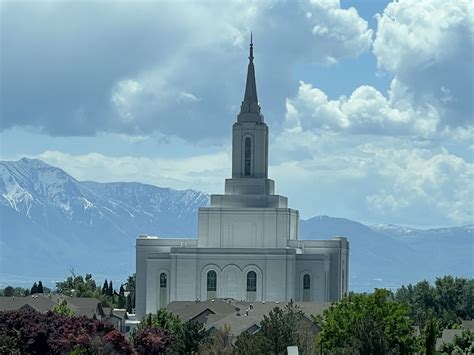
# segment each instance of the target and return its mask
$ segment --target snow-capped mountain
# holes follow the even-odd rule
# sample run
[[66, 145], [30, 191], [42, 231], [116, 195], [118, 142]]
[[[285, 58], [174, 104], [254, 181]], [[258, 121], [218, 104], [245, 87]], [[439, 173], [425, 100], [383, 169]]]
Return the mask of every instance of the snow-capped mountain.
[[59, 168], [53, 167], [41, 161], [24, 158], [15, 162], [0, 162], [0, 210], [1, 222], [0, 257], [0, 273], [18, 275], [43, 272], [51, 274], [51, 270], [57, 270], [57, 274], [63, 274], [70, 265], [79, 270], [84, 269], [85, 264], [93, 270], [104, 272], [123, 273], [133, 271], [134, 255], [134, 239], [141, 233], [153, 235], [196, 237], [198, 207], [209, 204], [209, 195], [191, 190], [181, 191], [137, 183], [112, 183], [82, 182], [75, 179]]
[[413, 283], [426, 279], [432, 281], [437, 277], [449, 274], [457, 276], [474, 277], [474, 249], [473, 226], [430, 229], [425, 230], [392, 225], [381, 225], [369, 226], [343, 218], [336, 218], [325, 216], [318, 216], [300, 222], [300, 239], [325, 239], [335, 235], [346, 236], [350, 242], [350, 279], [351, 289], [358, 291], [363, 291], [378, 287], [396, 288], [402, 284]]
[[[40, 161], [25, 158], [18, 161], [0, 161], [0, 287], [10, 284], [17, 285], [30, 285], [41, 278], [47, 286], [54, 286], [51, 281], [64, 278], [70, 267], [74, 267], [77, 273], [91, 272], [98, 278], [102, 276], [122, 281], [134, 271], [135, 238], [141, 233], [171, 237], [195, 237], [197, 229], [197, 212], [199, 207], [209, 205], [209, 195], [192, 190], [181, 191], [138, 183], [100, 183], [89, 181], [78, 181], [62, 170]], [[342, 218], [319, 216], [300, 222], [300, 239], [325, 239], [337, 235], [348, 237], [350, 244], [350, 285], [353, 290], [360, 291], [370, 290], [374, 287], [397, 287], [402, 284], [449, 274], [470, 277], [474, 276], [473, 256], [474, 252], [473, 226], [423, 230], [392, 225], [381, 225], [369, 226]]]

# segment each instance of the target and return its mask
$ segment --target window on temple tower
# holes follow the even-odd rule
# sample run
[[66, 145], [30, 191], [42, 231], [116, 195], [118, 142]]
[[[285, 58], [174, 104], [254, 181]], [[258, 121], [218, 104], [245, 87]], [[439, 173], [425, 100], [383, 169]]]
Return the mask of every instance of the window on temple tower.
[[159, 298], [159, 307], [157, 308], [162, 308], [166, 307], [167, 303], [168, 290], [167, 287], [167, 277], [166, 273], [161, 273], [160, 275], [160, 279]]
[[212, 299], [216, 298], [217, 294], [217, 273], [213, 270], [207, 272], [207, 297], [208, 299]]
[[256, 300], [257, 282], [257, 275], [255, 271], [249, 271], [247, 274], [247, 295], [246, 300], [250, 302], [252, 302]]
[[310, 276], [309, 274], [305, 274], [303, 277], [303, 301], [311, 301], [311, 281]]
[[250, 176], [251, 174], [251, 148], [252, 150], [251, 143], [251, 139], [250, 137], [246, 137], [244, 143], [244, 175], [246, 176]]

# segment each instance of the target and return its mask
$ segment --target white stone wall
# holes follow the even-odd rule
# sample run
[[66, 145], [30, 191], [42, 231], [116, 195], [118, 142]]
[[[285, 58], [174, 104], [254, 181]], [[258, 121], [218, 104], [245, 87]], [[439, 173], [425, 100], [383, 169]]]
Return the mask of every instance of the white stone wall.
[[344, 287], [340, 276], [343, 268], [348, 275], [348, 243], [343, 237], [324, 241], [288, 241], [288, 248], [198, 248], [195, 240], [185, 240], [186, 244], [194, 246], [180, 246], [184, 240], [150, 239], [137, 239], [137, 313], [140, 317], [147, 313], [155, 313], [161, 306], [159, 300], [159, 275], [163, 272], [168, 275], [168, 301], [183, 300], [207, 299], [207, 271], [214, 270], [217, 275], [217, 287], [216, 298], [234, 298], [240, 300], [246, 299], [246, 279], [248, 271], [255, 271], [257, 275], [257, 286], [256, 299], [270, 301], [303, 300], [303, 277], [306, 272], [311, 276], [311, 302], [321, 302], [339, 299], [347, 288], [347, 279]]
[[276, 208], [272, 209], [254, 208], [223, 208], [199, 208], [198, 227], [199, 238], [198, 247], [232, 248], [286, 248], [288, 240], [295, 240], [297, 237], [299, 216], [298, 211], [290, 209], [284, 209]]

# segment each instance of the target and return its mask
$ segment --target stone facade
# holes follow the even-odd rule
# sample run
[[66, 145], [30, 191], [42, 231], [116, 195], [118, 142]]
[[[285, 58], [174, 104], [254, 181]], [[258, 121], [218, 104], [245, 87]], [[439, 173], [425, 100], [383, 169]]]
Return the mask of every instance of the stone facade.
[[154, 312], [173, 301], [190, 301], [198, 299], [230, 298], [246, 301], [299, 301], [324, 302], [340, 299], [348, 290], [348, 280], [349, 242], [343, 237], [334, 237], [330, 240], [298, 240], [299, 212], [288, 207], [287, 197], [274, 194], [275, 184], [268, 176], [268, 129], [258, 103], [253, 60], [253, 49], [251, 44], [245, 93], [240, 112], [233, 126], [232, 178], [225, 181], [225, 195], [212, 195], [210, 207], [200, 208], [198, 218], [198, 239], [174, 239], [144, 236], [138, 237], [136, 245], [136, 311], [138, 317]]

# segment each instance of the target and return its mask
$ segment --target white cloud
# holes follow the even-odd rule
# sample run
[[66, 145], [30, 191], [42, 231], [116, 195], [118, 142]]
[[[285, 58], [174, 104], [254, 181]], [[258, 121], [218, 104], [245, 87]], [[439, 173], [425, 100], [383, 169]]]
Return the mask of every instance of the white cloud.
[[331, 101], [322, 90], [314, 87], [310, 84], [300, 82], [299, 90], [296, 97], [287, 99], [286, 128], [299, 127], [303, 130], [313, 131], [320, 129], [336, 131], [344, 131], [356, 134], [368, 134], [397, 136], [402, 135], [431, 136], [436, 132], [439, 120], [437, 109], [429, 105], [415, 107], [398, 82], [393, 79], [387, 98], [375, 88], [370, 86], [359, 86], [348, 98], [343, 96]]
[[389, 3], [381, 15], [377, 15], [377, 30], [373, 48], [379, 68], [392, 74], [400, 84], [405, 86], [418, 105], [427, 102], [436, 107], [440, 114], [440, 129], [472, 126], [473, 109], [472, 102], [473, 88], [474, 34], [474, 2], [467, 0], [446, 1], [438, 0], [426, 0], [416, 1], [402, 0]]
[[266, 91], [259, 96], [265, 102], [265, 113], [273, 117], [283, 117], [283, 101], [295, 87], [290, 67], [299, 62], [334, 63], [349, 57], [353, 58], [370, 49], [373, 32], [354, 8], [342, 9], [338, 1], [310, 1], [298, 2], [269, 0], [260, 2], [229, 1], [208, 3], [192, 2], [63, 2], [33, 3], [11, 2], [2, 8], [3, 16], [2, 28], [4, 47], [3, 108], [2, 129], [17, 125], [35, 127], [50, 135], [93, 135], [100, 131], [141, 135], [156, 132], [179, 136], [191, 141], [211, 139], [217, 140], [227, 128], [223, 117], [235, 117], [242, 95], [247, 57], [247, 46], [250, 30], [254, 31], [257, 76], [266, 78]]
[[321, 61], [332, 65], [342, 58], [349, 57], [356, 57], [371, 48], [373, 32], [368, 26], [367, 21], [360, 17], [356, 9], [353, 7], [346, 9], [340, 8], [340, 0], [311, 0], [305, 15], [307, 19], [312, 25], [312, 33], [315, 39], [310, 43], [314, 44], [315, 49], [320, 51]]
[[46, 151], [41, 154], [29, 157], [40, 159], [51, 165], [60, 167], [79, 180], [92, 180], [102, 182], [122, 181], [147, 183], [163, 187], [170, 187], [178, 189], [192, 188], [206, 192], [222, 192], [225, 177], [228, 177], [230, 169], [230, 156], [228, 152], [220, 152], [181, 158], [153, 158], [126, 156], [108, 156], [96, 153], [91, 153], [80, 155], [74, 155], [58, 151]]
[[474, 221], [474, 165], [460, 157], [450, 153], [446, 149], [416, 147], [417, 142], [388, 137], [372, 138], [373, 143], [367, 144], [367, 136], [363, 137], [320, 131], [315, 133], [307, 131], [286, 131], [276, 139], [272, 156], [279, 155], [279, 160], [269, 170], [277, 182], [278, 189], [293, 196], [293, 205], [300, 209], [303, 216], [307, 217], [317, 214], [332, 214], [336, 211], [343, 216], [366, 221], [380, 221], [420, 225], [439, 225], [468, 224]]

